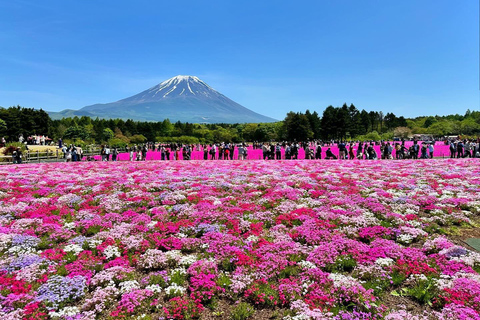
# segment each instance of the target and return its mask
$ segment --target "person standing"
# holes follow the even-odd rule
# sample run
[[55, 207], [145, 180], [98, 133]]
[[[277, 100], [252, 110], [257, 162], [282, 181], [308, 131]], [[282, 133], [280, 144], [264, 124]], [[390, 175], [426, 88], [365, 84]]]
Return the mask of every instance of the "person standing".
[[457, 158], [463, 158], [463, 151], [464, 145], [462, 141], [460, 139], [457, 143]]
[[161, 156], [161, 160], [166, 160], [166, 156], [165, 153], [166, 151], [164, 146], [162, 145], [160, 149]]
[[66, 162], [71, 162], [72, 160], [72, 146], [71, 146], [67, 148], [66, 153]]
[[235, 145], [234, 143], [231, 143], [230, 148], [230, 160], [233, 160], [234, 157]]
[[464, 153], [463, 157], [465, 158], [466, 157], [472, 157], [471, 150], [471, 145], [469, 140], [466, 140], [465, 144], [464, 145]]
[[318, 143], [316, 147], [315, 159], [319, 160], [320, 159], [321, 159], [322, 148], [320, 143]]
[[450, 143], [450, 148], [449, 146], [450, 152], [450, 158], [455, 158], [456, 148], [456, 146], [453, 140], [451, 140]]
[[292, 159], [296, 160], [298, 159], [299, 147], [298, 143], [296, 142], [294, 142], [292, 146], [291, 151]]
[[277, 143], [275, 147], [276, 160], [281, 160], [281, 147], [280, 143]]
[[344, 160], [346, 155], [346, 148], [345, 144], [341, 141], [338, 145], [339, 155], [339, 159]]
[[204, 160], [208, 160], [208, 147], [205, 145], [203, 148], [203, 158]]
[[77, 150], [74, 144], [71, 151], [72, 153], [72, 162], [76, 162], [77, 160]]
[[349, 150], [349, 159], [351, 160], [355, 159], [355, 157], [353, 143], [350, 143]]
[[105, 147], [105, 149], [106, 161], [110, 161], [110, 157], [111, 151], [108, 145]]
[[285, 159], [287, 160], [291, 160], [291, 147], [289, 143], [288, 143], [285, 148]]
[[414, 144], [414, 148], [413, 159], [418, 159], [418, 154], [420, 150], [420, 148], [416, 140], [415, 140]]
[[238, 160], [243, 160], [244, 158], [243, 152], [244, 150], [242, 145], [240, 144], [237, 149], [238, 151]]
[[77, 161], [82, 161], [83, 159], [83, 150], [81, 146], [77, 146]]
[[425, 143], [423, 143], [421, 149], [421, 159], [427, 159], [427, 145], [426, 147]]
[[142, 158], [145, 162], [146, 160], [148, 149], [147, 145], [144, 145], [142, 151]]
[[112, 161], [117, 161], [118, 151], [117, 147], [114, 147], [112, 153]]
[[430, 158], [431, 159], [433, 158], [434, 150], [434, 148], [433, 143], [429, 143], [428, 146], [428, 150]]

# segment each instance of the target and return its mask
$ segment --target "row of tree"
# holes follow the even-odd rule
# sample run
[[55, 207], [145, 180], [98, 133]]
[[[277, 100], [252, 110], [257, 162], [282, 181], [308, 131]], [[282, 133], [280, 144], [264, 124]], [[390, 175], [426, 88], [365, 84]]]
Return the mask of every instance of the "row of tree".
[[413, 133], [430, 134], [434, 136], [461, 135], [475, 136], [480, 134], [480, 112], [467, 111], [465, 115], [433, 116], [409, 119], [390, 113], [385, 114], [382, 112], [358, 110], [353, 104], [339, 107], [328, 106], [320, 117], [317, 111], [289, 112], [284, 120], [276, 123], [220, 124], [197, 124], [165, 121], [155, 122], [140, 122], [131, 120], [90, 118], [84, 117], [65, 118], [61, 120], [51, 120], [46, 111], [19, 107], [0, 108], [0, 136], [4, 136], [11, 141], [17, 140], [19, 135], [29, 136], [34, 134], [47, 135], [55, 140], [60, 138], [81, 143], [107, 143], [120, 146], [128, 144], [150, 141], [190, 143], [209, 143], [219, 141], [229, 142], [282, 140], [301, 141], [314, 139], [331, 140], [367, 140], [390, 139], [396, 136], [407, 137]]

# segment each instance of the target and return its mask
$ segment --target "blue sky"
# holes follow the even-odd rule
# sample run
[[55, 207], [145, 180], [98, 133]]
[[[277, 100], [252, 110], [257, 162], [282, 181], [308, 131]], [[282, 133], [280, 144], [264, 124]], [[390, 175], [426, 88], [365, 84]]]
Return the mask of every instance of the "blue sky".
[[479, 110], [480, 101], [479, 80], [479, 3], [475, 0], [395, 0], [237, 1], [167, 1], [98, 1], [0, 0], [0, 106], [18, 105], [56, 111], [68, 108], [77, 109], [90, 104], [112, 102], [135, 94], [175, 75], [195, 75], [233, 100], [252, 110], [277, 119], [283, 119], [288, 111], [317, 110], [320, 114], [328, 105], [339, 106], [352, 103], [361, 109], [391, 112], [408, 117], [439, 114], [464, 113], [467, 109]]

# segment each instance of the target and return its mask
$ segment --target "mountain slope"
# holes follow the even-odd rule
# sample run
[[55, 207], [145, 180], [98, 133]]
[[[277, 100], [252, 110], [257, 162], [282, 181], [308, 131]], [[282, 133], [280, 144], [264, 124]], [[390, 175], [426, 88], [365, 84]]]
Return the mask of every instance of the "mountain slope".
[[256, 113], [235, 102], [213, 89], [197, 77], [191, 76], [176, 76], [138, 94], [112, 103], [91, 105], [78, 110], [66, 110], [50, 114], [52, 118], [56, 119], [69, 116], [80, 116], [85, 115], [93, 117], [131, 119], [141, 121], [161, 121], [167, 118], [173, 122], [177, 121], [195, 123], [248, 123], [273, 122], [277, 120]]

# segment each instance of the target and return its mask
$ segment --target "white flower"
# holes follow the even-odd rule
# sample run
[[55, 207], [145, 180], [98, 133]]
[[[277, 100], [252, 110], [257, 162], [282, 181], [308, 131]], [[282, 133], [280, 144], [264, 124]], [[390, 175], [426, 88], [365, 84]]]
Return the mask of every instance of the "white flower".
[[376, 264], [380, 266], [389, 266], [393, 264], [394, 262], [394, 260], [390, 258], [379, 258], [375, 261], [375, 265]]
[[155, 293], [160, 293], [162, 291], [162, 287], [161, 286], [157, 284], [152, 284], [154, 285], [150, 285], [145, 288], [147, 290], [149, 290]]
[[57, 318], [69, 316], [71, 317], [77, 315], [79, 312], [80, 314], [80, 309], [77, 307], [65, 307], [57, 312], [53, 311], [51, 311], [49, 312], [49, 316], [53, 318], [54, 317], [59, 317]]
[[408, 234], [402, 234], [398, 237], [398, 241], [404, 243], [409, 244], [407, 243], [411, 243], [414, 238], [412, 235]]
[[158, 221], [152, 221], [146, 225], [148, 226], [146, 227], [153, 228], [156, 226], [157, 222]]
[[183, 287], [176, 284], [177, 283], [172, 283], [170, 286], [165, 289], [166, 294], [169, 295], [174, 295], [179, 296], [183, 295], [186, 291], [186, 288]]
[[186, 269], [181, 267], [180, 268], [176, 268], [171, 270], [170, 273], [171, 275], [177, 273], [181, 274], [182, 275], [186, 275], [187, 273]]
[[168, 260], [178, 261], [180, 260], [182, 256], [180, 250], [173, 250], [165, 252], [165, 256], [166, 256]]
[[190, 255], [184, 256], [180, 258], [179, 265], [184, 266], [189, 266], [198, 260], [196, 255], [192, 255], [194, 254]]
[[70, 244], [66, 246], [65, 246], [63, 250], [66, 252], [72, 252], [76, 255], [77, 255], [81, 252], [85, 250], [80, 246], [76, 244]]
[[303, 260], [303, 261], [298, 262], [297, 264], [304, 269], [313, 269], [318, 267], [313, 263], [312, 262]]
[[69, 223], [65, 223], [64, 226], [65, 229], [71, 230], [75, 229], [75, 222], [71, 222]]
[[101, 240], [93, 239], [89, 239], [88, 238], [87, 243], [90, 249], [91, 248], [95, 248], [100, 244], [103, 242]]
[[114, 246], [110, 245], [111, 246], [106, 247], [103, 252], [104, 256], [108, 259], [110, 259], [114, 257], [119, 257], [121, 254], [118, 248]]
[[341, 274], [334, 273], [330, 273], [328, 277], [329, 279], [333, 281], [335, 287], [351, 287], [358, 284], [357, 280], [350, 276], [346, 276]]
[[140, 287], [139, 283], [135, 280], [130, 280], [132, 281], [126, 281], [122, 282], [119, 284], [120, 290], [121, 293], [125, 293], [131, 291]]

